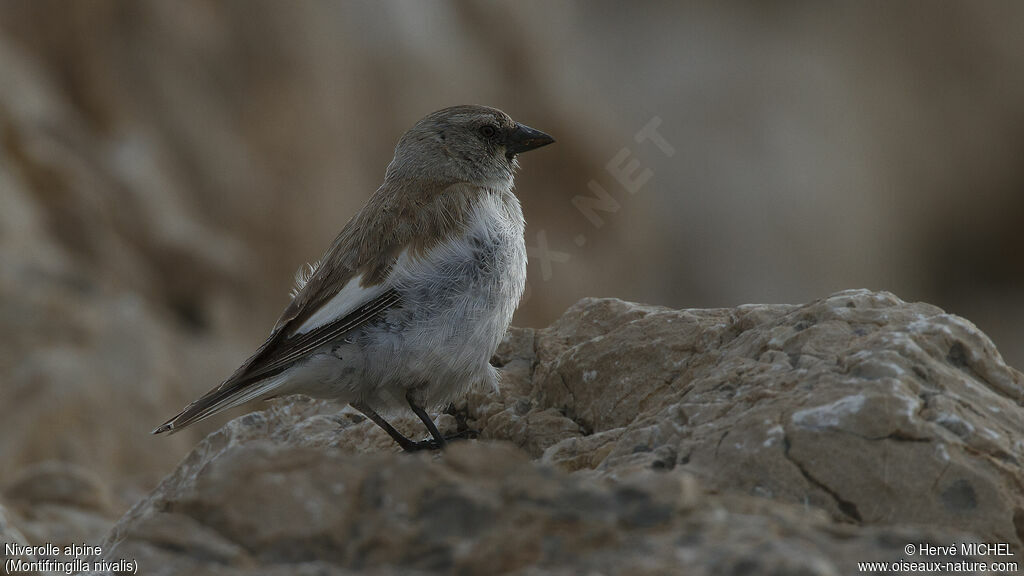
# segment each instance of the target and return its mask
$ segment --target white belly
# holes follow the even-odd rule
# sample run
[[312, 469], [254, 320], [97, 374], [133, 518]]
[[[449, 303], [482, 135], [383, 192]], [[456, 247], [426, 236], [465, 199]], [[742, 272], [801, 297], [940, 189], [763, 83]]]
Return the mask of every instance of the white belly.
[[481, 198], [464, 234], [443, 243], [421, 257], [404, 253], [396, 263], [388, 283], [402, 293], [402, 305], [388, 312], [384, 319], [354, 334], [350, 343], [337, 349], [337, 354], [349, 361], [358, 355], [359, 378], [345, 378], [359, 399], [382, 408], [405, 404], [405, 392], [412, 389], [423, 406], [435, 406], [448, 402], [476, 383], [496, 384], [496, 372], [489, 362], [507, 329], [524, 289], [527, 259], [523, 235], [524, 223], [518, 200], [509, 192]]

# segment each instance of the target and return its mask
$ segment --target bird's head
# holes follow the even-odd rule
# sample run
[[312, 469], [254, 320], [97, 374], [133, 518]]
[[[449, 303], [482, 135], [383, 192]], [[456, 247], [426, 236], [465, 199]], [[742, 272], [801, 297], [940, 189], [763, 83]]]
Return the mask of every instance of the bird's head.
[[551, 143], [555, 140], [546, 134], [514, 121], [502, 111], [489, 107], [474, 105], [464, 105], [442, 109], [423, 118], [402, 137], [397, 145], [394, 158], [387, 170], [387, 179], [418, 178], [470, 183], [483, 186], [511, 186], [513, 174], [517, 166], [516, 155]]

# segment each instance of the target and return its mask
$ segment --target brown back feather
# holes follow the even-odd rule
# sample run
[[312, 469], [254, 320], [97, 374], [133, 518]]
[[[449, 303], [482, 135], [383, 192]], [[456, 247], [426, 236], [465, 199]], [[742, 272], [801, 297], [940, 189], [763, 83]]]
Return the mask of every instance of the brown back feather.
[[274, 332], [287, 329], [291, 333], [337, 293], [354, 277], [362, 275], [361, 285], [366, 287], [382, 284], [399, 255], [408, 247], [415, 255], [422, 255], [434, 246], [455, 234], [465, 225], [464, 218], [473, 197], [482, 193], [480, 188], [463, 183], [431, 182], [400, 180], [386, 182], [345, 226], [324, 255], [316, 271], [299, 292], [277, 322]]

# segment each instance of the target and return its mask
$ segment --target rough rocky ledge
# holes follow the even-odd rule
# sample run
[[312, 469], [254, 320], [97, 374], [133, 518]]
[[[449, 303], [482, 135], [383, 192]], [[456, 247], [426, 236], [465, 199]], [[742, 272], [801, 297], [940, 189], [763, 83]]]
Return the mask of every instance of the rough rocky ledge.
[[[1022, 456], [1024, 377], [1004, 363], [990, 340], [969, 322], [928, 304], [906, 303], [886, 292], [846, 291], [806, 305], [753, 305], [714, 310], [673, 310], [606, 299], [583, 299], [550, 328], [512, 330], [493, 361], [505, 370], [501, 391], [475, 391], [440, 420], [443, 429], [463, 424], [481, 431], [481, 439], [457, 444], [443, 454], [401, 455], [374, 425], [328, 404], [297, 398], [236, 419], [202, 441], [171, 475], [118, 522], [103, 547], [107, 559], [134, 558], [146, 574], [246, 575], [251, 574], [852, 574], [858, 561], [924, 560], [903, 554], [907, 543], [1005, 542], [1019, 556], [1024, 528]], [[398, 423], [419, 434], [411, 418]]]

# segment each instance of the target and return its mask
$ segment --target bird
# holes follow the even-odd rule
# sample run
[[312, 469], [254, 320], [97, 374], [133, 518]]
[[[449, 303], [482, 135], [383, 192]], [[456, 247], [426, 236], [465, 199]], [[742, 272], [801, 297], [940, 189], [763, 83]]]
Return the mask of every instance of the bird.
[[[252, 400], [299, 394], [347, 403], [385, 431], [406, 452], [443, 449], [451, 438], [441, 435], [426, 409], [447, 405], [478, 383], [497, 388], [499, 375], [490, 362], [511, 321], [525, 288], [527, 264], [524, 215], [513, 189], [519, 154], [554, 143], [552, 136], [517, 122], [499, 109], [479, 105], [459, 105], [436, 111], [421, 119], [399, 139], [382, 184], [345, 225], [320, 259], [299, 269], [290, 301], [263, 344], [228, 378], [152, 431], [173, 433], [199, 421]], [[417, 442], [397, 431], [383, 415], [410, 408], [431, 435]]]

